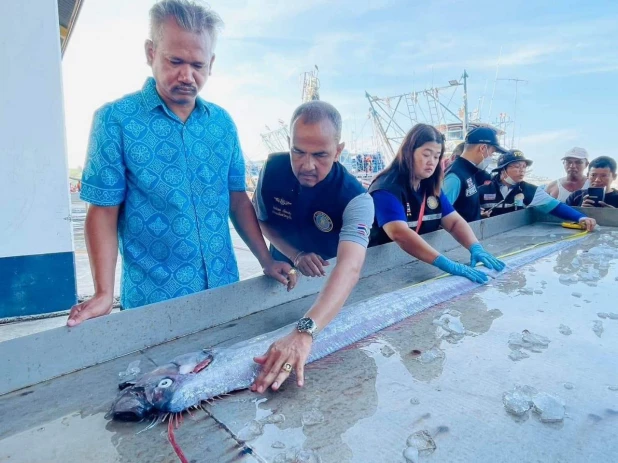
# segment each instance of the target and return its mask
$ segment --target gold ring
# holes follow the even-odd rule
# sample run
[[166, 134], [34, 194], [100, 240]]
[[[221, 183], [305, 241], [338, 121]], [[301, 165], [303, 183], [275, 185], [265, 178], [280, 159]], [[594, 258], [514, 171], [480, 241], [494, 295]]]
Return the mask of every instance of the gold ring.
[[288, 275], [295, 275], [297, 274], [297, 270], [294, 268], [292, 268], [288, 273]]
[[292, 371], [292, 365], [289, 363], [285, 363], [282, 367], [282, 371], [289, 373]]

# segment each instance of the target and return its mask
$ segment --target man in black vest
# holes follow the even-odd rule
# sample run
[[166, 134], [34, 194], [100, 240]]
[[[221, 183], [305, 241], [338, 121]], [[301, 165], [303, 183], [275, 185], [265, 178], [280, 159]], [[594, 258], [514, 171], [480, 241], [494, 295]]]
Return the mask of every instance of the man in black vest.
[[296, 108], [291, 120], [290, 153], [272, 153], [262, 169], [253, 200], [262, 231], [271, 244], [272, 255], [290, 262], [304, 275], [315, 277], [326, 276], [327, 260], [337, 256], [337, 264], [328, 278], [319, 296], [293, 332], [273, 343], [266, 354], [254, 360], [264, 367], [251, 389], [260, 393], [270, 386], [276, 391], [295, 367], [299, 387], [304, 383], [303, 368], [310, 351], [313, 337], [336, 316], [359, 278], [369, 239], [369, 233], [374, 217], [373, 201], [364, 188], [338, 161], [345, 144], [341, 142], [341, 116], [333, 106], [321, 101], [310, 101]]
[[468, 222], [480, 220], [480, 203], [477, 188], [484, 183], [480, 181], [486, 179], [484, 173], [494, 152], [503, 153], [507, 151], [500, 146], [495, 129], [487, 127], [479, 127], [472, 130], [467, 134], [463, 153], [450, 166], [445, 177], [442, 190], [457, 212]]
[[594, 229], [596, 221], [590, 218], [552, 197], [542, 188], [524, 181], [526, 170], [532, 163], [520, 150], [511, 150], [499, 157], [498, 166], [493, 172], [497, 172], [490, 184], [479, 187], [478, 191], [482, 208], [485, 216], [492, 217], [519, 210], [529, 207], [535, 207], [545, 213], [551, 214], [564, 220], [579, 223], [589, 231]]

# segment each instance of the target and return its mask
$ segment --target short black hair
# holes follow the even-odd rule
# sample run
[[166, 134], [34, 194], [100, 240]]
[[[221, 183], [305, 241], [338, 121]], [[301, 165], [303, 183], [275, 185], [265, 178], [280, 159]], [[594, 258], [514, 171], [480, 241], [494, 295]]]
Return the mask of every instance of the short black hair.
[[589, 172], [591, 168], [609, 168], [611, 172], [615, 175], [617, 168], [617, 164], [615, 160], [610, 157], [606, 156], [600, 156], [591, 161], [589, 165]]

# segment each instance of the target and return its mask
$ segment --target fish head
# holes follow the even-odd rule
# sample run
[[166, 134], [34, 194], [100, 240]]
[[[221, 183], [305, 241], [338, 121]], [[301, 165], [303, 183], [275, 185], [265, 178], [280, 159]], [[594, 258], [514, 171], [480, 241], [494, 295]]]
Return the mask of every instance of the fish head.
[[125, 421], [140, 421], [160, 414], [183, 411], [188, 406], [178, 410], [179, 403], [183, 403], [184, 391], [183, 386], [193, 380], [197, 374], [207, 368], [212, 360], [212, 355], [208, 352], [203, 351], [197, 356], [186, 356], [178, 361], [173, 361], [154, 370], [144, 375], [134, 382], [125, 382], [118, 385], [121, 389], [107, 416], [116, 420]]

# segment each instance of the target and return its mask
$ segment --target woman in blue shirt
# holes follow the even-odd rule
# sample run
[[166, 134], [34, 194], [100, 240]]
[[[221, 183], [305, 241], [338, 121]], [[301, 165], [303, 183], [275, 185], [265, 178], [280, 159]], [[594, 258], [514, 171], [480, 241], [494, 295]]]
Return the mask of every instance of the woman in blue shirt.
[[[382, 244], [393, 241], [409, 254], [422, 261], [433, 265], [450, 274], [462, 276], [481, 284], [489, 280], [485, 274], [473, 268], [479, 261], [491, 269], [501, 271], [505, 265], [486, 251], [478, 241], [469, 225], [453, 208], [441, 190], [443, 175], [441, 163], [445, 148], [443, 135], [432, 126], [425, 124], [416, 124], [406, 135], [393, 162], [375, 178], [369, 189], [374, 201], [376, 218], [372, 227], [370, 246]], [[440, 254], [419, 235], [437, 230], [440, 226], [450, 233], [456, 240], [471, 252], [470, 266], [455, 262]]]

